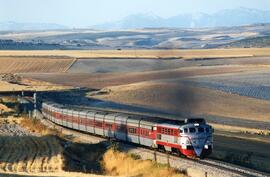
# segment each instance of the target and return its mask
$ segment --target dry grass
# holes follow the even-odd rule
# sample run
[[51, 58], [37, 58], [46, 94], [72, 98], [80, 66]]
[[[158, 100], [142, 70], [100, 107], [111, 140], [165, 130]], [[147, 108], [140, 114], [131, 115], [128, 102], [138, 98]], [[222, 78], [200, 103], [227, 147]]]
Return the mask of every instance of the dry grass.
[[58, 135], [56, 136], [60, 135], [60, 134], [57, 130], [49, 128], [42, 123], [41, 122], [39, 119], [33, 119], [25, 118], [21, 118], [19, 122], [20, 125], [25, 128], [31, 132], [36, 133], [42, 135]]
[[0, 113], [3, 112], [1, 113], [6, 112], [11, 112], [14, 110], [12, 109], [11, 109], [6, 106], [2, 104], [0, 104]]
[[237, 57], [260, 56], [270, 56], [270, 49], [266, 48], [253, 48], [245, 49], [241, 48], [239, 49], [235, 49], [211, 49], [189, 50], [120, 50], [122, 51], [114, 50], [67, 50], [63, 51], [59, 50], [53, 50], [31, 51], [32, 50], [24, 51], [0, 51], [0, 56], [59, 56], [63, 56], [83, 58], [115, 58], [113, 57], [120, 58], [184, 58], [188, 59], [193, 58], [216, 58]]
[[173, 169], [169, 168], [165, 166], [159, 165], [149, 160], [136, 160], [127, 154], [122, 152], [115, 151], [111, 149], [104, 154], [103, 161], [104, 168], [106, 172], [108, 175], [123, 176], [123, 175], [130, 176], [152, 177], [184, 177], [185, 175], [178, 173]]
[[[14, 173], [2, 172], [4, 173], [0, 173], [0, 176], [3, 177], [108, 177], [110, 176], [96, 175], [92, 174], [88, 174], [75, 172], [56, 172], [50, 173], [52, 172], [40, 173], [33, 173], [19, 172], [15, 174]], [[111, 175], [110, 177], [113, 177]]]
[[21, 91], [25, 90], [32, 91], [42, 91], [59, 90], [68, 89], [72, 87], [67, 87], [54, 84], [51, 84], [44, 82], [41, 81], [27, 80], [25, 84], [22, 82], [23, 85], [16, 84], [5, 82], [7, 81], [0, 81], [0, 92], [4, 92]]

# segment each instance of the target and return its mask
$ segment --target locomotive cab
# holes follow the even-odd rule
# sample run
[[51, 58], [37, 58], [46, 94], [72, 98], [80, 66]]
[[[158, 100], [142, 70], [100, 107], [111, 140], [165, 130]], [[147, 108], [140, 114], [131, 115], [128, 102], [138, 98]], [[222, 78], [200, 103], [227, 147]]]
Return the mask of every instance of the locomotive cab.
[[209, 155], [212, 151], [213, 144], [212, 135], [213, 130], [211, 126], [206, 124], [204, 120], [201, 119], [197, 121], [197, 119], [191, 119], [193, 120], [185, 121], [185, 125], [181, 126], [180, 131], [181, 141], [180, 139], [180, 144], [182, 148], [182, 153], [187, 156], [202, 157]]

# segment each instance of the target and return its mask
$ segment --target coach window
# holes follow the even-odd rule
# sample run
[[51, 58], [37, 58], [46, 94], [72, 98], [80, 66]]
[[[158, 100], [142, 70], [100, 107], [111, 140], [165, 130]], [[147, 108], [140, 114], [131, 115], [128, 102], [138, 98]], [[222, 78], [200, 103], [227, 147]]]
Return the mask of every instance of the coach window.
[[105, 127], [108, 129], [112, 129], [112, 124], [109, 123], [105, 123]]
[[209, 128], [206, 128], [206, 132], [209, 133]]
[[191, 133], [195, 133], [196, 131], [196, 129], [194, 128], [189, 128], [189, 132]]
[[102, 122], [96, 121], [96, 127], [102, 127]]
[[134, 128], [128, 128], [128, 132], [132, 134], [136, 134], [136, 129]]
[[173, 130], [171, 129], [169, 129], [169, 135], [173, 135]]
[[186, 128], [184, 128], [184, 133], [188, 133], [188, 129]]

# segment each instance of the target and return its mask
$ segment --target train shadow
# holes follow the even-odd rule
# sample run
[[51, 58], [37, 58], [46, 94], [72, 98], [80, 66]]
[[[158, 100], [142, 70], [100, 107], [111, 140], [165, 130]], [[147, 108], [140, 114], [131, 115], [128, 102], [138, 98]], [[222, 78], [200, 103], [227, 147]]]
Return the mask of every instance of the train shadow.
[[64, 145], [65, 149], [64, 152], [65, 164], [64, 171], [77, 172], [91, 173], [98, 174], [103, 174], [102, 159], [104, 154], [108, 149], [107, 142], [105, 141], [106, 142], [102, 142], [94, 144], [84, 143], [72, 142], [65, 142], [66, 144]]
[[[124, 104], [111, 101], [106, 101], [99, 99], [93, 98], [89, 98], [88, 96], [89, 92], [94, 91], [98, 91], [94, 89], [80, 88], [82, 89], [74, 89], [61, 91], [47, 92], [39, 92], [38, 95], [38, 100], [46, 100], [55, 102], [63, 105], [67, 105], [75, 107], [88, 109], [91, 108], [102, 109], [120, 111], [127, 112], [131, 112], [143, 114], [156, 114], [161, 115], [165, 117], [169, 117], [170, 119], [181, 116], [184, 117], [190, 117], [190, 113], [183, 113], [183, 115], [179, 115], [179, 113], [176, 114], [168, 111], [145, 106], [135, 105]], [[39, 103], [39, 107], [41, 106]]]

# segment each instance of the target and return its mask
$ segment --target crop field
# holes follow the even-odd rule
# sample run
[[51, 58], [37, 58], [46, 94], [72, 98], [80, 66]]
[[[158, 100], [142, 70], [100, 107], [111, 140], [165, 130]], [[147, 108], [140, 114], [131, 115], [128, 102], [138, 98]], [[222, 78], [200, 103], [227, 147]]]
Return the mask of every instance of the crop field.
[[95, 59], [77, 59], [76, 61], [70, 68], [67, 72], [70, 73], [91, 73], [89, 74], [98, 73], [127, 73], [136, 72], [168, 70], [173, 69], [188, 67], [216, 66], [229, 65], [233, 66], [234, 65], [243, 65], [247, 67], [253, 66], [257, 66], [258, 70], [262, 66], [270, 65], [270, 61], [269, 57], [244, 57], [242, 58], [228, 58], [220, 59], [222, 58], [212, 59], [193, 59], [188, 60], [178, 59], [158, 59], [160, 60], [152, 59], [144, 59], [142, 58], [138, 59], [134, 58], [118, 59], [101, 59], [103, 58]]
[[194, 86], [207, 88], [219, 90], [229, 93], [237, 94], [243, 96], [266, 100], [270, 100], [270, 72], [268, 71], [265, 71], [261, 72], [255, 72], [232, 74], [217, 75], [209, 76], [202, 76], [192, 79], [184, 81], [184, 83], [190, 84]]
[[55, 59], [45, 58], [39, 58], [29, 57], [31, 58], [23, 57], [16, 58], [10, 57], [1, 57], [0, 60], [0, 73], [55, 73], [64, 72], [69, 69], [69, 68], [72, 64], [74, 61], [74, 59], [60, 58]]
[[10, 118], [6, 119], [1, 119], [0, 124], [0, 145], [1, 143], [0, 151], [0, 173], [13, 172], [58, 172], [62, 171], [64, 163], [63, 153], [63, 149], [59, 141], [56, 137], [48, 135], [44, 136], [39, 136], [38, 134], [30, 132], [24, 128], [19, 125], [20, 119], [15, 119]]
[[[76, 73], [76, 70], [74, 69], [74, 73], [30, 73], [20, 74], [23, 76], [33, 78], [37, 80], [40, 80], [57, 84], [61, 84], [71, 86], [94, 88], [100, 89], [104, 87], [120, 85], [128, 84], [145, 81], [149, 81], [165, 79], [173, 79], [177, 78], [178, 79], [199, 75], [221, 74], [226, 73], [233, 73], [251, 71], [262, 70], [266, 70], [270, 67], [264, 66], [212, 66], [208, 67], [190, 67], [167, 70], [148, 71], [142, 72], [128, 72], [120, 73], [122, 72], [102, 73]], [[103, 69], [105, 70], [111, 70], [109, 66]], [[89, 67], [89, 72], [91, 69]]]
[[109, 59], [116, 58], [154, 58], [158, 59], [163, 58], [182, 58], [186, 59], [203, 58], [222, 58], [241, 57], [264, 56], [270, 56], [270, 49], [266, 48], [252, 48], [246, 49], [242, 48], [238, 49], [211, 49], [189, 50], [63, 50], [51, 50], [33, 51], [29, 50], [25, 51], [10, 51], [6, 50], [0, 51], [0, 56], [6, 56], [4, 57], [11, 56], [44, 56], [62, 56], [78, 58], [111, 58]]
[[[269, 120], [270, 109], [269, 111], [270, 102], [265, 100], [261, 100], [245, 97], [216, 90], [190, 86], [185, 84], [177, 83], [163, 81], [147, 82], [136, 83], [118, 86], [108, 87], [102, 90], [104, 94], [98, 94], [90, 96], [98, 99], [105, 100], [128, 105], [134, 105], [159, 110], [176, 114], [184, 114], [207, 117], [207, 115], [215, 115], [215, 117], [228, 117], [233, 118], [235, 125], [238, 119], [247, 120], [252, 120], [266, 122], [270, 121]], [[215, 121], [222, 123], [222, 119], [218, 119]]]
[[0, 171], [9, 172], [57, 172], [62, 170], [63, 161], [62, 154], [63, 150], [58, 141], [53, 137], [36, 137], [28, 136], [20, 137], [16, 136], [16, 137], [1, 136], [0, 139], [1, 144], [0, 159]]

